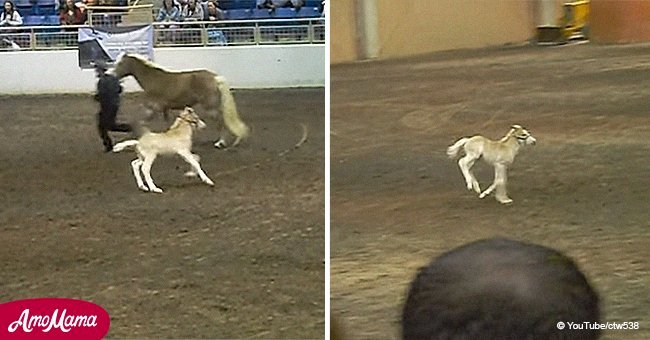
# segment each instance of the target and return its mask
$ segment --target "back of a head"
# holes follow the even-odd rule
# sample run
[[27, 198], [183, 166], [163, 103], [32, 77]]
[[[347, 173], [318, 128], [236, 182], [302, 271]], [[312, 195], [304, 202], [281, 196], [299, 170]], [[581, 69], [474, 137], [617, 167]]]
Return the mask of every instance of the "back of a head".
[[457, 248], [436, 258], [426, 267], [421, 268], [411, 284], [402, 315], [402, 339], [598, 339], [600, 332], [588, 328], [580, 330], [558, 329], [558, 322], [581, 324], [585, 322], [600, 322], [599, 298], [584, 276], [571, 259], [559, 252], [542, 246], [500, 238], [477, 241]]

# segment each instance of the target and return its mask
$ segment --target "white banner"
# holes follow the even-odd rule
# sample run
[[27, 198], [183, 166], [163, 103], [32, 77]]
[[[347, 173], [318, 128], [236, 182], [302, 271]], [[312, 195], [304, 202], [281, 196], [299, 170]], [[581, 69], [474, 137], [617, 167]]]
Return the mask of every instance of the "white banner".
[[143, 26], [109, 27], [95, 27], [79, 28], [78, 33], [79, 59], [79, 66], [82, 68], [90, 68], [94, 67], [95, 62], [100, 60], [109, 65], [113, 63], [119, 54], [123, 52], [140, 54], [146, 56], [153, 61], [153, 25], [145, 25]]

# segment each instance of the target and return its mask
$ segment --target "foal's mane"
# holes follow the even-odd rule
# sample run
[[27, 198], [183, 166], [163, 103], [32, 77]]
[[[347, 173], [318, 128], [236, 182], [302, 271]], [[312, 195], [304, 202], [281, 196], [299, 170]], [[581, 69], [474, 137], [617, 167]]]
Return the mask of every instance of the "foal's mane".
[[504, 142], [513, 136], [514, 132], [515, 132], [515, 128], [513, 126], [504, 137], [502, 137], [500, 141]]

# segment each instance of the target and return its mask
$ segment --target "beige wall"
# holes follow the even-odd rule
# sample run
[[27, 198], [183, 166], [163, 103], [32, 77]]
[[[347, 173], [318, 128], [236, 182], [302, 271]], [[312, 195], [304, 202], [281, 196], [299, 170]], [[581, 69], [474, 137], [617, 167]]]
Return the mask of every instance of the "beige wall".
[[[480, 47], [523, 42], [534, 36], [535, 32], [534, 1], [526, 0], [377, 0], [380, 44], [379, 55], [381, 59], [401, 57], [452, 49]], [[355, 39], [355, 0], [330, 0], [331, 40], [331, 63], [356, 60], [358, 54], [356, 49], [357, 43]]]
[[354, 15], [354, 0], [329, 0], [330, 38], [330, 63], [336, 63], [348, 61], [352, 61], [357, 59], [356, 41], [356, 33]]

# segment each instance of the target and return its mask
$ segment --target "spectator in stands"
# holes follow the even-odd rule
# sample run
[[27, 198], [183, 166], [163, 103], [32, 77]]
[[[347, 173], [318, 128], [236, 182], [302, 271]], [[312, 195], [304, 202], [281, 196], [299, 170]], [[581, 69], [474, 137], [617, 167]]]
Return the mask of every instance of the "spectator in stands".
[[257, 8], [262, 9], [266, 8], [270, 10], [274, 10], [276, 8], [288, 7], [292, 7], [298, 10], [304, 5], [304, 0], [257, 0]]
[[181, 21], [201, 21], [204, 19], [204, 15], [203, 8], [201, 4], [197, 3], [197, 0], [189, 0], [186, 5], [182, 7], [181, 14]]
[[23, 24], [23, 20], [20, 14], [15, 8], [14, 3], [8, 0], [4, 2], [4, 9], [0, 16], [0, 27], [5, 26], [19, 26]]
[[85, 11], [82, 11], [80, 7], [72, 0], [66, 0], [65, 5], [62, 9], [60, 13], [60, 23], [62, 26], [67, 25], [83, 25], [87, 19], [87, 15]]
[[225, 17], [223, 10], [221, 10], [218, 6], [218, 5], [217, 1], [213, 0], [209, 0], [207, 3], [207, 10], [205, 14], [205, 18], [204, 19], [208, 21], [214, 21], [223, 20]]
[[160, 9], [156, 18], [156, 22], [176, 22], [180, 21], [180, 17], [181, 11], [179, 5], [173, 0], [164, 0], [163, 5]]

